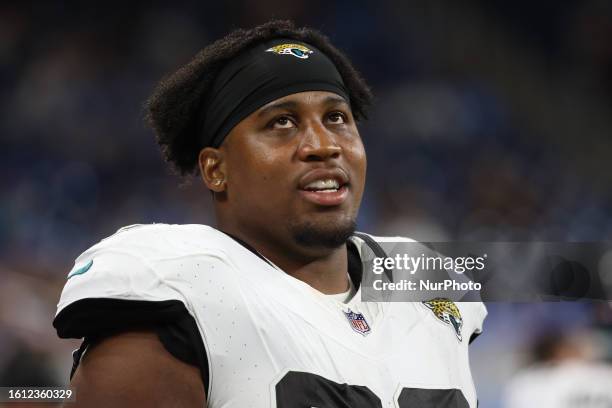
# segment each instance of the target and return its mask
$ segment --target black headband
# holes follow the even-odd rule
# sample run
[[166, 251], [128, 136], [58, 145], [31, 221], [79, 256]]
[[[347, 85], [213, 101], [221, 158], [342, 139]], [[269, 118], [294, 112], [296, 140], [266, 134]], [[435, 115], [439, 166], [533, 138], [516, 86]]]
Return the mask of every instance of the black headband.
[[349, 97], [341, 76], [333, 62], [324, 54], [313, 46], [292, 39], [276, 39], [259, 44], [239, 55], [224, 66], [216, 78], [200, 110], [199, 125], [201, 147], [219, 147], [230, 131], [242, 120], [262, 106], [279, 98], [295, 93], [309, 91], [328, 91], [340, 95], [350, 104]]

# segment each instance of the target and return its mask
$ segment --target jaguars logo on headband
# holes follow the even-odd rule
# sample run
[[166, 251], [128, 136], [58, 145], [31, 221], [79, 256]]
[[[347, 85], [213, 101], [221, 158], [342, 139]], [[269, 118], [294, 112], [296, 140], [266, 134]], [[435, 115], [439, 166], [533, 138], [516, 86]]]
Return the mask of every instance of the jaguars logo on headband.
[[433, 313], [439, 320], [452, 327], [459, 341], [462, 341], [461, 329], [463, 325], [463, 320], [459, 310], [455, 303], [445, 298], [435, 298], [428, 301], [423, 301], [422, 303], [433, 312]]
[[298, 58], [302, 59], [306, 59], [314, 52], [307, 47], [300, 44], [290, 43], [285, 43], [270, 48], [265, 51], [268, 52], [273, 52], [279, 55], [291, 55]]

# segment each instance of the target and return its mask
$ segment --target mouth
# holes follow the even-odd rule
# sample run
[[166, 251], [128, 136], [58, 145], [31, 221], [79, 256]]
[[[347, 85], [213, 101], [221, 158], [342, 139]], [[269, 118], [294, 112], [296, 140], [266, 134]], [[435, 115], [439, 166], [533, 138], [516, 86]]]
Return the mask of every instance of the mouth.
[[315, 169], [308, 172], [300, 179], [299, 186], [300, 195], [308, 201], [321, 206], [337, 206], [343, 203], [347, 199], [349, 191], [349, 179], [345, 171], [339, 168], [333, 169]]

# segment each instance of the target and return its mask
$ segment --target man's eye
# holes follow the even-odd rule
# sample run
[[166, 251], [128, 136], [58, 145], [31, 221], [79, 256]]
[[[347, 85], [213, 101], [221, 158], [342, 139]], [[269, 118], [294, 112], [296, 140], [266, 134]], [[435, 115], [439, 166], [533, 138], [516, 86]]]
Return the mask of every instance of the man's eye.
[[277, 129], [288, 129], [296, 126], [295, 125], [295, 124], [290, 117], [286, 116], [283, 116], [276, 119], [271, 123], [271, 127]]
[[333, 112], [328, 115], [328, 117], [329, 121], [334, 124], [342, 124], [346, 123], [346, 116], [344, 113], [340, 112]]

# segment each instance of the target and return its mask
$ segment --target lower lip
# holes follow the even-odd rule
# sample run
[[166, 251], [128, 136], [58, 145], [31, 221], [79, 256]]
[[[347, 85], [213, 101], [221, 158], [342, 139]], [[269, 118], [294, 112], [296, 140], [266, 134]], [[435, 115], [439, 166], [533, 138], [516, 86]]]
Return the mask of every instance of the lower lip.
[[300, 190], [300, 192], [306, 200], [318, 205], [325, 206], [336, 206], [342, 204], [346, 199], [348, 195], [348, 189], [346, 185], [340, 188], [334, 192], [320, 192], [314, 191]]

